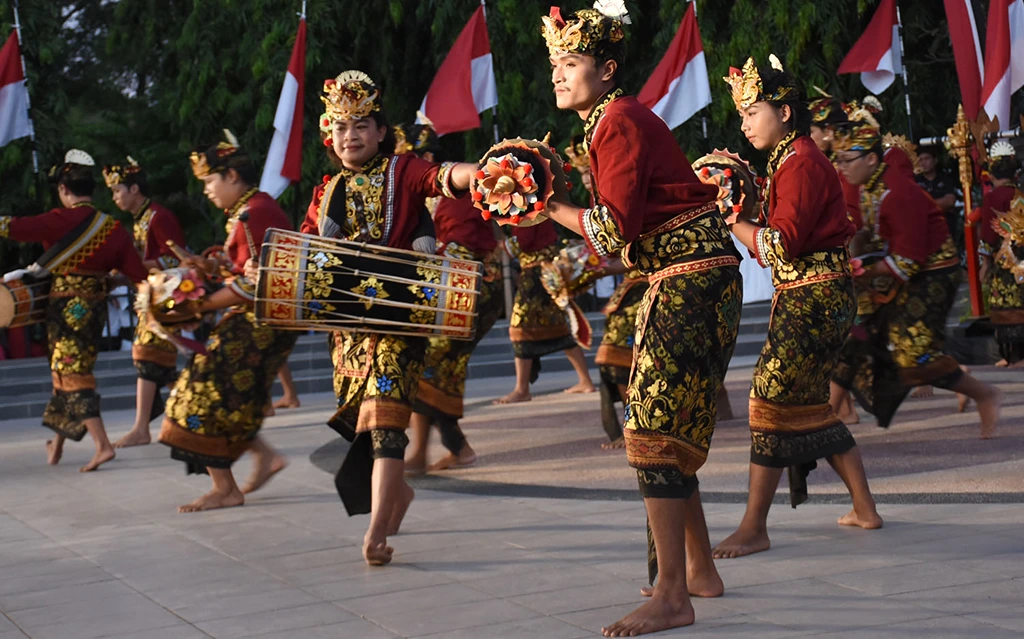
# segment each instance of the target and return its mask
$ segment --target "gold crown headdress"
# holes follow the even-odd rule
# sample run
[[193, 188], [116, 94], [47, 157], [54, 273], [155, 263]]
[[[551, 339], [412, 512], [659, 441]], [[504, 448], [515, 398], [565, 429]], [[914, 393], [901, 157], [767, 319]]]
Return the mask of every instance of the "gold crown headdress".
[[112, 187], [122, 183], [128, 177], [142, 171], [142, 168], [133, 157], [127, 156], [127, 164], [123, 165], [105, 165], [102, 170], [102, 174], [107, 188]]
[[[731, 87], [733, 101], [737, 109], [744, 109], [760, 101], [773, 102], [781, 101], [798, 89], [795, 85], [788, 84], [780, 86], [772, 94], [766, 94], [758, 69], [753, 57], [749, 57], [741, 70], [731, 67], [729, 75], [723, 78]], [[772, 53], [769, 57], [769, 61], [773, 69], [784, 71], [782, 62]]]
[[821, 96], [808, 103], [808, 110], [811, 115], [811, 120], [813, 124], [824, 127], [827, 126], [833, 126], [845, 120], [846, 116], [841, 103], [836, 98], [829, 94], [819, 87], [813, 85], [813, 89]]
[[325, 111], [320, 119], [320, 130], [326, 133], [331, 131], [332, 124], [339, 120], [359, 120], [380, 111], [381, 107], [379, 102], [380, 92], [373, 80], [366, 74], [357, 70], [346, 70], [337, 76], [324, 81], [323, 91], [325, 95], [319, 96], [325, 106]]
[[582, 135], [577, 135], [572, 138], [570, 145], [565, 148], [565, 153], [571, 166], [579, 172], [584, 173], [589, 172], [591, 164], [589, 156], [585, 144], [585, 137]]
[[624, 35], [623, 24], [632, 24], [623, 0], [597, 0], [591, 9], [580, 10], [571, 15], [568, 20], [563, 18], [559, 7], [552, 6], [548, 16], [543, 16], [541, 30], [547, 46], [550, 56], [573, 54], [616, 59], [621, 58]]
[[836, 152], [851, 151], [859, 151], [866, 152], [880, 145], [882, 139], [882, 135], [879, 125], [870, 108], [862, 106], [855, 101], [849, 105], [848, 114], [848, 124], [841, 129], [835, 136], [833, 142], [833, 148]]
[[190, 160], [194, 176], [201, 179], [211, 174], [222, 172], [229, 168], [227, 159], [241, 152], [241, 147], [237, 139], [231, 131], [223, 128], [224, 139], [211, 149], [197, 149], [191, 153]]

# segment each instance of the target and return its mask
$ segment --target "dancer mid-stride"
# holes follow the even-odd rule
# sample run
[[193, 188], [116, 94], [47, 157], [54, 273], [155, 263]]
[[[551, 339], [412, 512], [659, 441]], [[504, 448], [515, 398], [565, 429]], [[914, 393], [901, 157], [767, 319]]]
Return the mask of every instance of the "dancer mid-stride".
[[611, 16], [588, 8], [564, 18], [556, 7], [543, 20], [557, 107], [576, 112], [585, 123], [586, 144], [591, 163], [596, 203], [588, 208], [551, 199], [546, 210], [553, 220], [582, 235], [597, 255], [620, 255], [628, 267], [635, 267], [651, 282], [637, 311], [633, 373], [629, 381], [624, 433], [628, 463], [636, 470], [648, 517], [649, 577], [658, 581], [648, 602], [601, 631], [608, 637], [634, 636], [692, 624], [695, 616], [690, 596], [721, 596], [724, 588], [713, 561], [695, 473], [706, 461], [716, 419], [716, 395], [721, 388], [738, 332], [742, 297], [739, 256], [716, 204], [717, 186], [702, 184], [664, 122], [618, 86], [624, 51], [624, 14]]
[[794, 78], [772, 54], [770, 67], [758, 67], [752, 58], [726, 78], [732, 89], [732, 96], [742, 120], [741, 129], [753, 147], [769, 154], [760, 225], [737, 219], [730, 228], [762, 266], [771, 267], [775, 289], [768, 335], [753, 375], [749, 409], [751, 436], [750, 482], [747, 509], [737, 531], [714, 548], [715, 558], [731, 558], [768, 550], [767, 516], [784, 468], [788, 470], [792, 506], [807, 500], [806, 477], [824, 457], [845, 482], [853, 501], [853, 509], [839, 520], [839, 524], [878, 529], [882, 524], [869, 489], [860, 454], [851, 433], [829, 405], [829, 383], [840, 349], [853, 322], [856, 306], [847, 243], [857, 230], [847, 216], [840, 180], [831, 164], [808, 135], [810, 117]]

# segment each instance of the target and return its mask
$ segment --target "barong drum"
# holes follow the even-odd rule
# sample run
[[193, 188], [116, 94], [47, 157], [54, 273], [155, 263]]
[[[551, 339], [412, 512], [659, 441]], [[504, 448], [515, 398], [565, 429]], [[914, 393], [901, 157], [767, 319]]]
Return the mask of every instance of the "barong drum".
[[20, 279], [15, 279], [5, 283], [0, 282], [0, 328], [14, 328], [38, 323], [44, 320], [47, 304], [50, 282], [48, 278], [28, 283]]
[[483, 278], [483, 263], [269, 228], [262, 246], [255, 300], [255, 315], [259, 322], [280, 329], [334, 331], [341, 330], [419, 336], [435, 335], [467, 340], [473, 338], [476, 324], [477, 304]]

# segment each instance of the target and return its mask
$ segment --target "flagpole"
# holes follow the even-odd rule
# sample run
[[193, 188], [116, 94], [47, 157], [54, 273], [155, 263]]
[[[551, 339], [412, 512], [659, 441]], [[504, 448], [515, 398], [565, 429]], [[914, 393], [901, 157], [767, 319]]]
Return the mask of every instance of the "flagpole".
[[[505, 318], [511, 318], [513, 305], [513, 295], [512, 278], [510, 258], [507, 251], [500, 251], [501, 257]], [[497, 105], [491, 107], [492, 121], [492, 129], [494, 144], [501, 142], [497, 117]], [[482, 9], [485, 22], [487, 17], [486, 0], [480, 0], [480, 4]]]
[[18, 8], [19, 4], [18, 0], [14, 1], [14, 20], [19, 49], [20, 56], [26, 91], [26, 109], [28, 116], [30, 134], [30, 138], [32, 145], [32, 154], [34, 173], [38, 175], [39, 171], [34, 126], [31, 116], [30, 92], [28, 90], [28, 77], [26, 63], [25, 61], [21, 27]]
[[901, 69], [901, 75], [904, 86], [905, 107], [908, 120], [907, 139], [913, 139], [911, 109], [911, 104], [909, 92], [909, 86], [905, 53], [904, 38], [903, 34], [904, 30], [901, 19], [901, 14], [898, 2], [896, 4], [897, 26], [897, 30], [899, 38]]

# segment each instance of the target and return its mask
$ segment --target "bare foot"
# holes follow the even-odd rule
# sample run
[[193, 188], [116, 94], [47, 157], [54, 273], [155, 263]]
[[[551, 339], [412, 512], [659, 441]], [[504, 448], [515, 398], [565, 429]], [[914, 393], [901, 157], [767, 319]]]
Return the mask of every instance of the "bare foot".
[[297, 408], [301, 406], [299, 398], [294, 396], [290, 397], [286, 396], [273, 404], [273, 408], [280, 408], [284, 409]]
[[513, 392], [501, 398], [495, 400], [491, 403], [496, 405], [526, 402], [531, 401], [532, 397], [528, 391], [526, 392], [513, 391]]
[[187, 513], [242, 506], [244, 503], [244, 495], [237, 490], [232, 490], [229, 494], [223, 494], [216, 491], [212, 491], [200, 497], [189, 504], [178, 507], [178, 513]]
[[265, 417], [275, 416], [276, 411], [272, 403], [268, 402], [265, 406], [263, 412]]
[[148, 426], [144, 429], [133, 429], [116, 441], [113, 445], [114, 448], [124, 448], [136, 446], [147, 445], [151, 443], [151, 435]]
[[[692, 596], [704, 598], [713, 598], [722, 596], [724, 593], [724, 584], [719, 574], [714, 569], [714, 574], [697, 576], [688, 574], [687, 579], [688, 592]], [[654, 592], [654, 587], [641, 587], [641, 595], [644, 597], [652, 597]]]
[[609, 442], [605, 442], [600, 445], [603, 450], [610, 450], [623, 449], [625, 446], [624, 438], [625, 437], [621, 436], [614, 440]]
[[991, 394], [985, 398], [977, 401], [980, 419], [981, 439], [991, 439], [995, 434], [1004, 398], [1003, 392], [997, 388], [993, 387]]
[[46, 440], [47, 458], [48, 465], [57, 465], [62, 457], [63, 447], [63, 440]]
[[463, 468], [471, 466], [476, 463], [477, 457], [474, 450], [467, 445], [465, 445], [458, 455], [449, 453], [433, 464], [431, 464], [427, 470], [432, 472], [442, 470]]
[[995, 365], [997, 367], [1006, 367], [1008, 366], [1008, 362], [1005, 358], [996, 362]]
[[770, 541], [766, 531], [751, 532], [739, 527], [739, 529], [715, 547], [712, 551], [712, 556], [717, 559], [726, 558], [735, 558], [766, 551], [770, 548]]
[[287, 465], [287, 461], [283, 456], [275, 454], [268, 460], [263, 459], [265, 455], [257, 456], [255, 466], [250, 477], [240, 490], [244, 494], [249, 494], [258, 490], [268, 483], [272, 477], [284, 469]]
[[865, 529], [877, 529], [883, 527], [883, 521], [876, 511], [864, 516], [859, 515], [855, 510], [851, 510], [848, 514], [838, 519], [838, 525], [859, 527]]
[[376, 541], [368, 540], [364, 540], [363, 555], [367, 564], [373, 566], [381, 566], [390, 563], [393, 555], [394, 549], [386, 544], [386, 540]]
[[403, 485], [398, 500], [394, 506], [391, 518], [389, 522], [387, 533], [389, 536], [398, 534], [403, 520], [415, 496], [415, 491], [407, 484], [403, 482]]
[[97, 451], [88, 464], [80, 468], [80, 472], [91, 472], [97, 470], [102, 465], [114, 459], [115, 455], [113, 448], [108, 448]]
[[427, 468], [425, 463], [410, 463], [408, 460], [405, 465], [404, 475], [408, 477], [414, 477], [426, 474]]
[[1010, 369], [1018, 369], [1024, 367], [1024, 360], [1018, 360], [1018, 361], [1008, 365], [1007, 368]]
[[584, 394], [596, 392], [596, 387], [589, 381], [585, 383], [582, 382], [564, 390], [563, 392], [569, 394]]
[[688, 599], [677, 603], [668, 601], [666, 597], [656, 592], [649, 601], [610, 626], [602, 628], [602, 635], [606, 637], [628, 637], [657, 632], [673, 628], [688, 626], [693, 624], [695, 615], [692, 605]]
[[855, 408], [851, 406], [844, 406], [844, 409], [837, 414], [838, 419], [845, 424], [850, 425], [859, 423], [859, 414]]
[[910, 393], [910, 397], [915, 399], [928, 398], [932, 397], [934, 393], [932, 387], [928, 385], [924, 386], [918, 386]]

